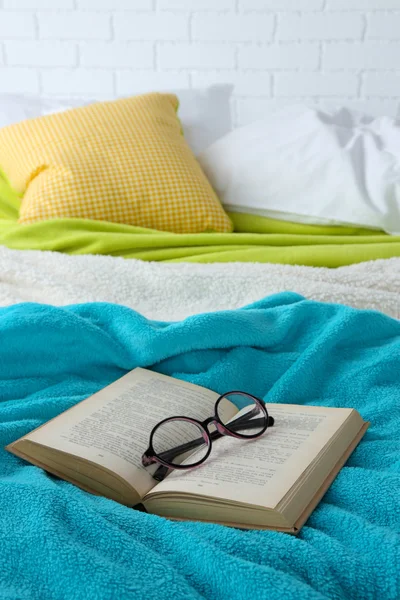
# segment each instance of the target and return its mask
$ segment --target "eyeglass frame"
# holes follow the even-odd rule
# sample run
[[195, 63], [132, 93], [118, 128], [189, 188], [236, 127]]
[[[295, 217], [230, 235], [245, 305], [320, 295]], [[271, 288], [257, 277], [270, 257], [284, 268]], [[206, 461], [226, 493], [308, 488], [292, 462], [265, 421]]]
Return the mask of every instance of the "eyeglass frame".
[[[194, 468], [204, 463], [210, 455], [212, 450], [212, 441], [225, 436], [243, 440], [249, 440], [256, 439], [262, 436], [268, 428], [274, 425], [275, 419], [268, 414], [265, 401], [247, 392], [237, 390], [224, 393], [217, 398], [214, 407], [214, 416], [208, 418], [202, 422], [197, 419], [185, 416], [174, 416], [163, 419], [154, 426], [150, 434], [149, 446], [142, 456], [142, 466], [147, 467], [157, 463], [160, 465], [152, 477], [158, 481], [162, 481], [169, 470], [186, 470]], [[199, 434], [202, 434], [203, 439], [208, 445], [208, 450], [204, 457], [195, 463], [190, 465], [177, 465], [169, 463], [161, 458], [154, 450], [153, 443], [153, 438], [156, 430], [166, 422], [180, 420], [192, 423], [196, 425], [200, 428]], [[243, 436], [232, 432], [224, 425], [218, 415], [218, 405], [226, 397], [235, 394], [251, 398], [264, 414], [265, 423], [261, 431], [252, 435]], [[176, 450], [185, 445], [182, 445], [163, 452], [162, 454], [171, 453], [174, 449], [176, 454]], [[214, 424], [216, 428], [216, 431], [210, 432], [208, 426]], [[186, 443], [190, 445], [198, 440], [194, 440]], [[249, 413], [241, 416], [248, 417]], [[182, 450], [178, 455], [183, 454]]]

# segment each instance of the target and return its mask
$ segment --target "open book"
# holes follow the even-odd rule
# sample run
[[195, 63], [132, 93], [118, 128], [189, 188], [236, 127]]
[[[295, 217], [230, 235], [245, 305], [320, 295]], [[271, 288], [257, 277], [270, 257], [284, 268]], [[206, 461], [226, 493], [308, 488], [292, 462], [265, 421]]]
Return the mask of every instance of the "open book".
[[[243, 528], [264, 528], [296, 533], [304, 523], [366, 431], [368, 425], [355, 410], [309, 406], [267, 404], [268, 412], [276, 422], [257, 440], [242, 440], [224, 436], [213, 442], [212, 453], [204, 464], [187, 471], [173, 471], [161, 482], [157, 483], [152, 476], [158, 465], [144, 468], [141, 463], [142, 454], [148, 448], [150, 431], [160, 420], [177, 415], [183, 415], [203, 421], [214, 414], [214, 407], [218, 394], [207, 389], [138, 367], [115, 382], [8, 446], [8, 451], [92, 493], [103, 495], [127, 506], [143, 503], [148, 512], [171, 518], [216, 522]], [[224, 408], [227, 420], [233, 418], [239, 409], [233, 404], [227, 403]]]

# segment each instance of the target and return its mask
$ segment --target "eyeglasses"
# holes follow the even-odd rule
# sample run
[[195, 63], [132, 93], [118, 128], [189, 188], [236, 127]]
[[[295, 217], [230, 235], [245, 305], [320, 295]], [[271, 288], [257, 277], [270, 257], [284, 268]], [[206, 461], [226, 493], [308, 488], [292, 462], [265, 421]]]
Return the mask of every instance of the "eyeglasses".
[[[199, 466], [210, 456], [213, 441], [225, 436], [246, 440], [256, 439], [265, 433], [268, 427], [274, 425], [274, 418], [269, 416], [264, 401], [250, 394], [239, 391], [233, 391], [222, 395], [216, 400], [214, 415], [202, 422], [195, 419], [182, 416], [171, 417], [163, 420], [154, 427], [150, 435], [149, 447], [142, 457], [142, 464], [146, 467], [157, 462], [160, 466], [154, 473], [152, 477], [158, 481], [162, 481], [170, 469], [189, 469]], [[214, 428], [210, 431], [210, 426]]]

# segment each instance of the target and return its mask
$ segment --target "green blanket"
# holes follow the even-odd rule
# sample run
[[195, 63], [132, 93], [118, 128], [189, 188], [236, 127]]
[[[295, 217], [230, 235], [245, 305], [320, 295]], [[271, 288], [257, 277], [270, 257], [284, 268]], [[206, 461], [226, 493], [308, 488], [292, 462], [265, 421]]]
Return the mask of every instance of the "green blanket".
[[235, 233], [227, 234], [208, 233], [202, 234], [175, 234], [106, 222], [81, 219], [59, 219], [27, 225], [21, 225], [17, 223], [20, 200], [0, 174], [0, 244], [13, 249], [49, 250], [72, 254], [103, 254], [152, 261], [183, 262], [254, 262], [292, 264], [326, 267], [337, 267], [376, 259], [400, 256], [400, 236], [390, 236], [378, 231], [350, 228], [303, 225], [242, 214], [230, 214], [235, 226]]

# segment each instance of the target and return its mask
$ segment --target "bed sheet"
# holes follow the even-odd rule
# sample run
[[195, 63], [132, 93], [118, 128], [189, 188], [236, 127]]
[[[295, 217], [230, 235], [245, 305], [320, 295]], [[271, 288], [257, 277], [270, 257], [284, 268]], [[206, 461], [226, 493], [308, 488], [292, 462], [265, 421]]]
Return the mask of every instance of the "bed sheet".
[[135, 258], [148, 261], [213, 263], [218, 262], [252, 262], [305, 265], [331, 268], [373, 260], [400, 256], [400, 237], [390, 236], [377, 232], [352, 229], [328, 228], [292, 224], [259, 217], [244, 216], [246, 223], [256, 221], [258, 231], [251, 230], [243, 231], [243, 215], [232, 215], [236, 231], [230, 234], [207, 233], [201, 234], [174, 234], [107, 222], [75, 219], [60, 219], [27, 225], [21, 225], [14, 221], [5, 219], [0, 220], [0, 244], [13, 249], [48, 250], [71, 254], [99, 254]]
[[231, 234], [206, 233], [202, 234], [174, 234], [113, 223], [81, 219], [58, 219], [23, 226], [17, 222], [20, 199], [12, 190], [0, 172], [0, 244], [12, 249], [54, 251], [70, 254], [98, 254], [140, 259], [145, 261], [214, 263], [219, 262], [255, 262], [314, 266], [331, 268], [373, 260], [400, 256], [400, 237], [389, 236], [379, 231], [339, 227], [325, 227], [304, 225], [238, 213], [230, 213], [236, 231]]
[[[128, 308], [109, 304], [85, 304], [60, 308], [35, 304], [22, 304], [0, 309], [0, 577], [1, 599], [58, 600], [164, 599], [301, 600], [397, 600], [400, 596], [400, 412], [398, 406], [400, 362], [400, 323], [381, 314], [306, 300], [295, 294], [279, 294], [240, 310], [198, 315], [177, 323], [150, 321]], [[271, 402], [354, 407], [371, 423], [370, 429], [298, 536], [264, 531], [247, 531], [200, 523], [175, 523], [121, 506], [112, 501], [86, 493], [3, 451], [4, 446], [137, 366], [142, 366], [223, 392], [229, 389], [245, 389]]]
[[98, 301], [121, 304], [137, 310], [149, 318], [160, 320], [178, 320], [203, 312], [238, 308], [274, 293], [290, 290], [315, 300], [340, 303], [359, 308], [375, 309], [395, 318], [400, 318], [400, 258], [374, 261], [332, 269], [274, 264], [225, 263], [220, 264], [166, 263], [149, 262], [110, 256], [70, 255], [54, 252], [10, 250], [0, 246], [0, 307], [22, 302], [41, 302], [56, 305]]

